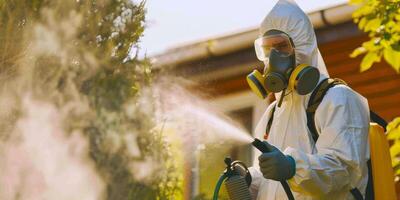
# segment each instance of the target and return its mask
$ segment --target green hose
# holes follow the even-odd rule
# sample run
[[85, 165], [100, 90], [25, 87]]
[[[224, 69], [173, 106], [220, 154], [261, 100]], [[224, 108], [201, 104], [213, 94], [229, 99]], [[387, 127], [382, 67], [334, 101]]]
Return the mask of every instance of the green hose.
[[218, 200], [219, 191], [221, 186], [223, 182], [227, 177], [227, 174], [225, 173], [221, 175], [217, 183], [214, 191], [213, 200]]

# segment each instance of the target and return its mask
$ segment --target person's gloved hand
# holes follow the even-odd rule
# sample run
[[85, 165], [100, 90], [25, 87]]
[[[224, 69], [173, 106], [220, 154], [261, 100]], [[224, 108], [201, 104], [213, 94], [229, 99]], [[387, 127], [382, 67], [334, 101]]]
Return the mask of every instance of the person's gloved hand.
[[246, 182], [248, 186], [250, 186], [252, 179], [251, 175], [243, 166], [239, 165], [235, 165], [234, 168], [234, 169], [240, 176], [245, 177]]
[[279, 181], [283, 181], [289, 179], [295, 175], [295, 161], [292, 157], [288, 155], [284, 155], [281, 151], [272, 145], [271, 146], [268, 142], [264, 141], [264, 142], [268, 147], [271, 151], [267, 153], [264, 153], [258, 157], [259, 161], [260, 170], [265, 178], [274, 180]]

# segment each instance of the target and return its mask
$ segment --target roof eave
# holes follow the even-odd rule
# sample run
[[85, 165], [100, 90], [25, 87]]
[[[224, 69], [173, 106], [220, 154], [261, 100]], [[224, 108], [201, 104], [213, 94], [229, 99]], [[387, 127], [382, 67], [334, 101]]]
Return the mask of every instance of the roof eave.
[[[258, 37], [258, 28], [253, 28], [248, 30], [220, 37], [213, 38], [167, 50], [166, 52], [155, 56], [151, 58], [154, 68], [167, 67], [173, 67], [179, 64], [193, 61], [208, 58], [208, 57], [224, 55], [230, 53], [235, 52], [241, 49], [250, 48], [253, 44], [254, 40]], [[307, 13], [315, 29], [317, 29], [332, 25], [339, 24], [351, 20], [351, 15], [357, 7], [353, 5], [345, 4], [341, 4], [330, 8]]]

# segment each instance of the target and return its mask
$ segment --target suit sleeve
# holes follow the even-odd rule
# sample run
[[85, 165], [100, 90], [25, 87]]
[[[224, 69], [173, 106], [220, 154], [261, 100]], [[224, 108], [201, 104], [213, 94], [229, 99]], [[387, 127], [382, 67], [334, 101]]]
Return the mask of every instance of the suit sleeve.
[[250, 193], [252, 197], [252, 199], [257, 199], [258, 193], [259, 188], [261, 184], [261, 182], [266, 180], [263, 176], [259, 169], [255, 167], [249, 167], [249, 171], [252, 177], [252, 181], [250, 187], [249, 186]]
[[359, 185], [362, 180], [362, 174], [367, 170], [366, 163], [369, 157], [368, 142], [369, 118], [369, 110], [365, 99], [346, 86], [337, 86], [330, 89], [319, 106], [316, 112], [315, 117], [316, 128], [320, 135], [316, 143], [312, 154], [306, 153], [300, 150], [289, 147], [285, 149], [284, 153], [293, 157], [296, 162], [296, 175], [288, 181], [292, 190], [301, 193], [321, 198], [326, 197], [338, 191], [349, 190]]

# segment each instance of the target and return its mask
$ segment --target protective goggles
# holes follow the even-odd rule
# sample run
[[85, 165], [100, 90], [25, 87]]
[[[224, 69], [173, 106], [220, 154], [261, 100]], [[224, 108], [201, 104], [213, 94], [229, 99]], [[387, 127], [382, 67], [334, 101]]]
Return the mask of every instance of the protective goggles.
[[285, 34], [283, 33], [281, 34], [269, 35], [261, 37], [255, 40], [254, 44], [257, 57], [260, 61], [264, 61], [268, 60], [271, 50], [274, 49], [280, 52], [280, 53], [284, 53], [289, 55], [293, 53], [294, 51], [294, 47], [291, 42], [289, 37]]

